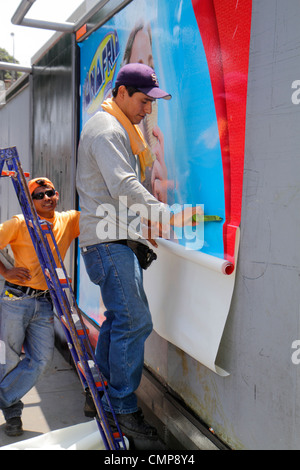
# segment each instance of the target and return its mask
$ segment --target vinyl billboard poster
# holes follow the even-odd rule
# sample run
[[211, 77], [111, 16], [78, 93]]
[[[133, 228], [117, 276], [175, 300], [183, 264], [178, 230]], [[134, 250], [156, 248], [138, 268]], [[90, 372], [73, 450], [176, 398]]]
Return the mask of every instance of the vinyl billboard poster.
[[[131, 62], [142, 62], [154, 68], [161, 87], [172, 95], [172, 101], [159, 100], [154, 104], [152, 114], [143, 120], [141, 128], [155, 158], [153, 166], [147, 170], [145, 186], [157, 198], [173, 207], [201, 204], [208, 219], [202, 225], [203, 231], [198, 232], [193, 228], [173, 234], [171, 241], [159, 242], [158, 259], [145, 274], [145, 283], [156, 331], [161, 335], [213, 370], [218, 372], [214, 363], [229, 309], [234, 286], [242, 197], [247, 87], [252, 0], [246, 0], [157, 0], [134, 0], [80, 44], [80, 129], [94, 113], [101, 111], [101, 103], [111, 95], [116, 76], [121, 66]], [[79, 306], [100, 324], [104, 308], [99, 301], [99, 288], [89, 281], [79, 254]], [[182, 334], [182, 310], [191, 312], [191, 319], [185, 318], [186, 334]], [[206, 330], [210, 333], [203, 342], [203, 351], [199, 345]], [[207, 342], [211, 344], [209, 353], [203, 353]], [[217, 293], [219, 298], [215, 304], [212, 299]], [[215, 326], [207, 325], [210, 316]], [[190, 338], [195, 335], [195, 342]]]

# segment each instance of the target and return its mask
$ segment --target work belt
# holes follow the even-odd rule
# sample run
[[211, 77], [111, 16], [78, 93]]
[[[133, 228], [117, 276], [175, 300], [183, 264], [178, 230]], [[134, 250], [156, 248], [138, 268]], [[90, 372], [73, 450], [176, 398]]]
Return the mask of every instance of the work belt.
[[12, 288], [17, 290], [29, 296], [35, 296], [43, 297], [51, 299], [51, 296], [49, 291], [47, 289], [46, 291], [44, 290], [34, 289], [30, 287], [26, 286], [22, 286], [11, 283], [7, 281], [5, 281], [5, 287]]
[[124, 239], [120, 240], [117, 240], [111, 243], [117, 243], [125, 245], [129, 247], [134, 252], [138, 259], [139, 263], [142, 268], [146, 270], [152, 263], [153, 261], [157, 259], [157, 256], [155, 252], [146, 245], [140, 242]]

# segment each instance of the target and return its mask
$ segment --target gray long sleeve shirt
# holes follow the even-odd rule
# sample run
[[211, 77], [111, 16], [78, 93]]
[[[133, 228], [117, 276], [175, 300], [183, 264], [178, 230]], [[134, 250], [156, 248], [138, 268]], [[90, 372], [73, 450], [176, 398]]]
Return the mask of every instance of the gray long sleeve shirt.
[[87, 122], [82, 131], [78, 150], [77, 185], [81, 213], [80, 224], [80, 248], [103, 242], [114, 241], [120, 239], [142, 239], [139, 215], [153, 221], [166, 220], [170, 215], [169, 207], [159, 201], [144, 188], [140, 181], [140, 171], [139, 158], [132, 153], [128, 133], [115, 117], [105, 112], [98, 112]]

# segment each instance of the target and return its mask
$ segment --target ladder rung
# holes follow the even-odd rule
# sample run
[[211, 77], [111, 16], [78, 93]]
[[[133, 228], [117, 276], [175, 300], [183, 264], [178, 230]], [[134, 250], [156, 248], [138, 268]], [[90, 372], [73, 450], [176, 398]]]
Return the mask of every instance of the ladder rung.
[[[84, 336], [85, 334], [85, 330], [82, 326], [82, 324], [78, 315], [76, 314], [72, 314], [72, 318], [75, 325], [75, 328], [79, 336]], [[65, 317], [66, 316], [61, 316], [61, 320], [67, 329], [69, 329], [69, 326]], [[89, 330], [90, 329], [86, 328], [86, 333], [89, 334]]]
[[2, 171], [1, 176], [9, 176], [7, 177], [15, 176], [16, 174], [16, 172], [14, 171]]
[[[59, 281], [62, 288], [66, 288], [68, 287], [68, 283], [63, 270], [62, 268], [56, 268], [56, 272], [58, 276]], [[69, 282], [71, 283], [72, 282], [71, 278], [69, 278]]]
[[[65, 289], [69, 287], [69, 285], [66, 279], [59, 279], [60, 285], [61, 287]], [[72, 279], [70, 277], [69, 280], [70, 284], [72, 283]]]
[[[113, 436], [116, 442], [119, 442], [117, 443], [122, 444], [120, 447], [120, 449], [124, 449], [125, 450], [123, 446], [123, 441], [122, 437], [120, 436], [119, 432], [115, 432], [114, 434], [113, 432]], [[126, 436], [122, 433], [123, 438]]]
[[42, 229], [42, 230], [46, 231], [50, 231], [49, 232], [52, 230], [53, 224], [51, 222], [40, 219], [39, 218], [40, 225]]
[[[2, 171], [1, 173], [1, 177], [7, 176], [8, 177], [14, 177], [18, 174], [17, 173], [16, 171]], [[29, 178], [30, 177], [30, 173], [28, 173], [24, 172], [24, 176]]]
[[[88, 363], [90, 369], [93, 376], [94, 381], [97, 388], [99, 389], [103, 389], [103, 384], [101, 379], [98, 373], [93, 360], [89, 360]], [[83, 376], [85, 376], [84, 371], [84, 370], [80, 361], [77, 363], [79, 369]], [[107, 386], [107, 382], [105, 381], [104, 380], [104, 384], [105, 388]]]

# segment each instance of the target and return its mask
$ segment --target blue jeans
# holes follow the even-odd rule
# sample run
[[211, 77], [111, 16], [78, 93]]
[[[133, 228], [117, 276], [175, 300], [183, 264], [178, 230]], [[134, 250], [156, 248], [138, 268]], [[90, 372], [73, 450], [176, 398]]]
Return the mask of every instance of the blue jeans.
[[[92, 282], [100, 286], [102, 297], [106, 310], [105, 314], [106, 318], [101, 327], [95, 354], [98, 366], [108, 383], [108, 394], [114, 411], [118, 414], [127, 414], [137, 411], [137, 399], [135, 392], [141, 382], [144, 360], [144, 344], [153, 327], [147, 299], [143, 287], [143, 273], [135, 254], [125, 245], [114, 243], [104, 243], [91, 246], [81, 250], [88, 274]], [[103, 405], [105, 410], [110, 411], [104, 396]]]
[[[6, 420], [14, 417], [21, 416], [23, 405], [21, 398], [33, 387], [52, 359], [54, 348], [54, 327], [52, 303], [49, 299], [42, 297], [30, 298], [16, 289], [9, 287], [9, 291], [17, 297], [12, 299], [5, 295], [6, 288], [4, 288], [0, 300], [0, 337], [2, 348], [4, 347], [5, 354], [0, 363], [0, 407]], [[24, 345], [25, 357], [21, 360], [22, 347]]]

